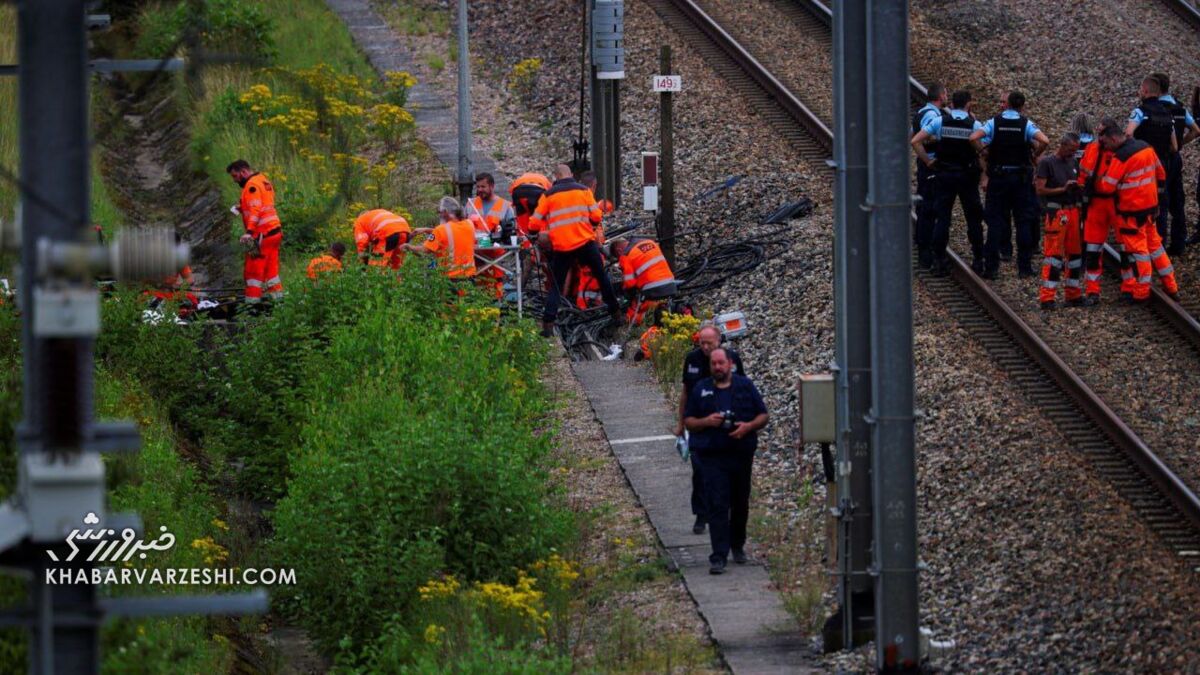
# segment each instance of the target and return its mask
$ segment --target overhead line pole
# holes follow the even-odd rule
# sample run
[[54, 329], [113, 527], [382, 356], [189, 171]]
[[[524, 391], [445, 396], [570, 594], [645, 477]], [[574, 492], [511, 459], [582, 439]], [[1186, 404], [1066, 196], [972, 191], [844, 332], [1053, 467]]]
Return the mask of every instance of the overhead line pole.
[[467, 0], [458, 0], [457, 6], [458, 70], [458, 172], [457, 180], [460, 199], [464, 202], [472, 196], [474, 181], [472, 165], [472, 144], [469, 51], [468, 37], [469, 27], [468, 23]]

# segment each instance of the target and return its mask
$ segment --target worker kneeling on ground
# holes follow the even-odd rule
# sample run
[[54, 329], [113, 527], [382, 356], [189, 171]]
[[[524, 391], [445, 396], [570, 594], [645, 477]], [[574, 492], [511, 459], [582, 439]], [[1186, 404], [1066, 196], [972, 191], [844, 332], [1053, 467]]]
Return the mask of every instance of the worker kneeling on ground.
[[1132, 288], [1132, 298], [1136, 303], [1149, 300], [1152, 270], [1156, 270], [1168, 295], [1176, 298], [1178, 291], [1172, 264], [1163, 247], [1155, 222], [1158, 213], [1160, 188], [1166, 181], [1166, 172], [1152, 146], [1145, 142], [1128, 137], [1114, 120], [1106, 119], [1101, 130], [1100, 142], [1115, 155], [1101, 181], [1116, 190], [1116, 210], [1119, 220], [1119, 238], [1126, 253], [1132, 256], [1135, 276]]
[[275, 195], [272, 184], [265, 175], [254, 171], [246, 160], [238, 159], [227, 166], [227, 172], [242, 189], [238, 209], [246, 232], [240, 237], [241, 243], [249, 248], [244, 265], [245, 301], [249, 304], [261, 303], [265, 293], [272, 299], [280, 299], [283, 295], [283, 288], [279, 272], [279, 256], [282, 243], [282, 226], [275, 207]]
[[1082, 192], [1077, 180], [1077, 171], [1075, 167], [1075, 153], [1079, 146], [1079, 135], [1068, 132], [1061, 138], [1056, 153], [1040, 158], [1035, 175], [1035, 189], [1040, 200], [1043, 214], [1043, 247], [1042, 282], [1039, 297], [1042, 309], [1053, 309], [1056, 305], [1057, 288], [1061, 282], [1065, 286], [1064, 295], [1068, 305], [1082, 305], [1082, 269], [1083, 263], [1080, 226], [1079, 207]]
[[768, 412], [760, 394], [750, 378], [732, 373], [732, 362], [724, 349], [716, 348], [710, 355], [711, 377], [701, 380], [689, 395], [684, 420], [685, 427], [692, 433], [689, 445], [701, 468], [704, 490], [704, 505], [709, 526], [712, 549], [710, 558], [710, 574], [723, 574], [730, 552], [737, 564], [744, 564], [748, 559], [744, 550], [748, 517], [752, 466], [757, 443], [757, 432], [768, 423]]
[[632, 301], [626, 318], [635, 323], [641, 323], [646, 310], [652, 311], [659, 305], [658, 301], [672, 296], [676, 293], [677, 283], [658, 243], [648, 239], [640, 239], [630, 242], [618, 240], [611, 243], [611, 251], [618, 258], [623, 274], [623, 287]]
[[306, 269], [306, 274], [309, 279], [315, 280], [324, 273], [341, 272], [343, 269], [342, 259], [344, 255], [346, 248], [344, 244], [340, 242], [333, 242], [330, 246], [327, 253], [321, 255], [310, 260]]
[[542, 335], [551, 336], [557, 315], [561, 292], [572, 265], [577, 264], [588, 267], [593, 275], [600, 281], [601, 293], [609, 313], [618, 324], [622, 322], [619, 304], [610, 281], [604, 271], [603, 257], [595, 239], [595, 226], [601, 222], [602, 213], [589, 189], [574, 180], [570, 168], [562, 163], [555, 168], [555, 182], [540, 200], [530, 220], [530, 228], [539, 231], [539, 243], [551, 250], [552, 281], [546, 300]]
[[404, 245], [408, 244], [413, 230], [405, 218], [383, 208], [361, 212], [354, 222], [354, 236], [359, 258], [364, 264], [398, 269], [403, 261]]
[[447, 276], [452, 280], [469, 280], [476, 275], [475, 258], [475, 227], [467, 220], [464, 212], [458, 201], [452, 197], [442, 197], [438, 207], [440, 223], [430, 231], [430, 238], [423, 244], [408, 244], [405, 248], [415, 252], [434, 255]]

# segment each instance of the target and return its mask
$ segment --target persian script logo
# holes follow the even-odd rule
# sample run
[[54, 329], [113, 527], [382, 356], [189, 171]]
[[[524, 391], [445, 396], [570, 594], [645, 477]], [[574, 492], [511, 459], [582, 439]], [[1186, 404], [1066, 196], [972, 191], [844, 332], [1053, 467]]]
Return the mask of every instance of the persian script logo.
[[[137, 538], [137, 533], [131, 528], [122, 529], [120, 539], [109, 539], [117, 534], [116, 530], [103, 528], [94, 529], [89, 528], [82, 532], [78, 529], [73, 529], [66, 539], [66, 543], [72, 549], [63, 562], [72, 562], [81, 551], [81, 546], [85, 547], [92, 542], [97, 542], [87, 558], [87, 562], [120, 562], [129, 561], [136, 553], [140, 559], [147, 559], [146, 551], [167, 551], [174, 546], [175, 536], [167, 530], [167, 526], [160, 526], [160, 535], [148, 543]], [[85, 525], [95, 525], [100, 522], [95, 513], [89, 512], [83, 520]], [[60, 562], [59, 557], [52, 549], [46, 552], [53, 561]]]

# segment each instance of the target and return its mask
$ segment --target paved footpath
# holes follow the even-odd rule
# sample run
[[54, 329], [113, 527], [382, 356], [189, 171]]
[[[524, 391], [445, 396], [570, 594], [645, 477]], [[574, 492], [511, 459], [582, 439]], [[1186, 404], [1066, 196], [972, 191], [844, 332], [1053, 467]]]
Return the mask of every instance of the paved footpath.
[[[372, 67], [380, 74], [392, 71], [406, 71], [416, 74], [417, 68], [413, 55], [386, 22], [371, 6], [370, 0], [326, 0], [326, 4], [347, 26], [355, 43], [366, 55]], [[408, 108], [413, 115], [420, 135], [428, 143], [442, 163], [449, 168], [451, 175], [456, 171], [458, 159], [457, 112], [452, 100], [448, 102], [426, 84], [418, 82], [410, 91]], [[475, 149], [472, 154], [472, 167], [475, 173], [488, 172], [495, 176], [497, 194], [508, 194], [508, 178], [497, 170], [493, 160]]]
[[778, 593], [772, 588], [765, 568], [754, 559], [753, 541], [747, 549], [753, 560], [745, 566], [730, 563], [724, 576], [708, 574], [709, 535], [692, 535], [693, 518], [690, 508], [690, 465], [683, 462], [674, 448], [674, 416], [649, 368], [624, 362], [587, 361], [573, 364], [573, 369], [583, 385], [612, 448], [667, 552], [683, 575], [687, 587], [708, 624], [724, 658], [734, 673], [813, 673], [809, 653], [796, 623], [786, 612]]

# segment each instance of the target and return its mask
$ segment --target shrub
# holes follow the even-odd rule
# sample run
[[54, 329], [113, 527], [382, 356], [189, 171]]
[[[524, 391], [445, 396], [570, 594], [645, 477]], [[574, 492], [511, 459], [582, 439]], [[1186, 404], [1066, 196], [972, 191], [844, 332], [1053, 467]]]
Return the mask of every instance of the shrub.
[[683, 359], [694, 346], [692, 336], [701, 324], [697, 317], [687, 314], [664, 313], [660, 329], [655, 337], [650, 341], [651, 359], [660, 382], [667, 386], [673, 386], [681, 380]]
[[177, 4], [172, 10], [164, 12], [155, 5], [141, 13], [139, 24], [139, 35], [135, 50], [139, 55], [150, 58], [159, 58], [172, 56], [192, 38], [207, 50], [239, 55], [268, 61], [275, 57], [277, 51], [274, 43], [272, 22], [260, 6], [235, 0], [189, 0]]
[[543, 64], [540, 58], [527, 58], [516, 63], [509, 74], [508, 83], [508, 88], [524, 102], [531, 102], [536, 92], [537, 81]]
[[[365, 308], [359, 320], [336, 328], [320, 370], [312, 372], [313, 385], [325, 395], [313, 400], [299, 440], [292, 481], [274, 513], [275, 550], [282, 564], [296, 567], [298, 583], [291, 605], [312, 635], [321, 636], [323, 647], [361, 650], [378, 636], [387, 619], [413, 605], [418, 585], [441, 571], [472, 581], [507, 576], [566, 542], [572, 526], [567, 512], [553, 505], [543, 470], [550, 447], [549, 438], [536, 430], [547, 403], [537, 377], [545, 352], [530, 326], [498, 326], [494, 312], [470, 304], [449, 306], [429, 299], [449, 296], [447, 281], [409, 264], [402, 280], [356, 298]], [[320, 523], [322, 536], [312, 537], [313, 523]]]

